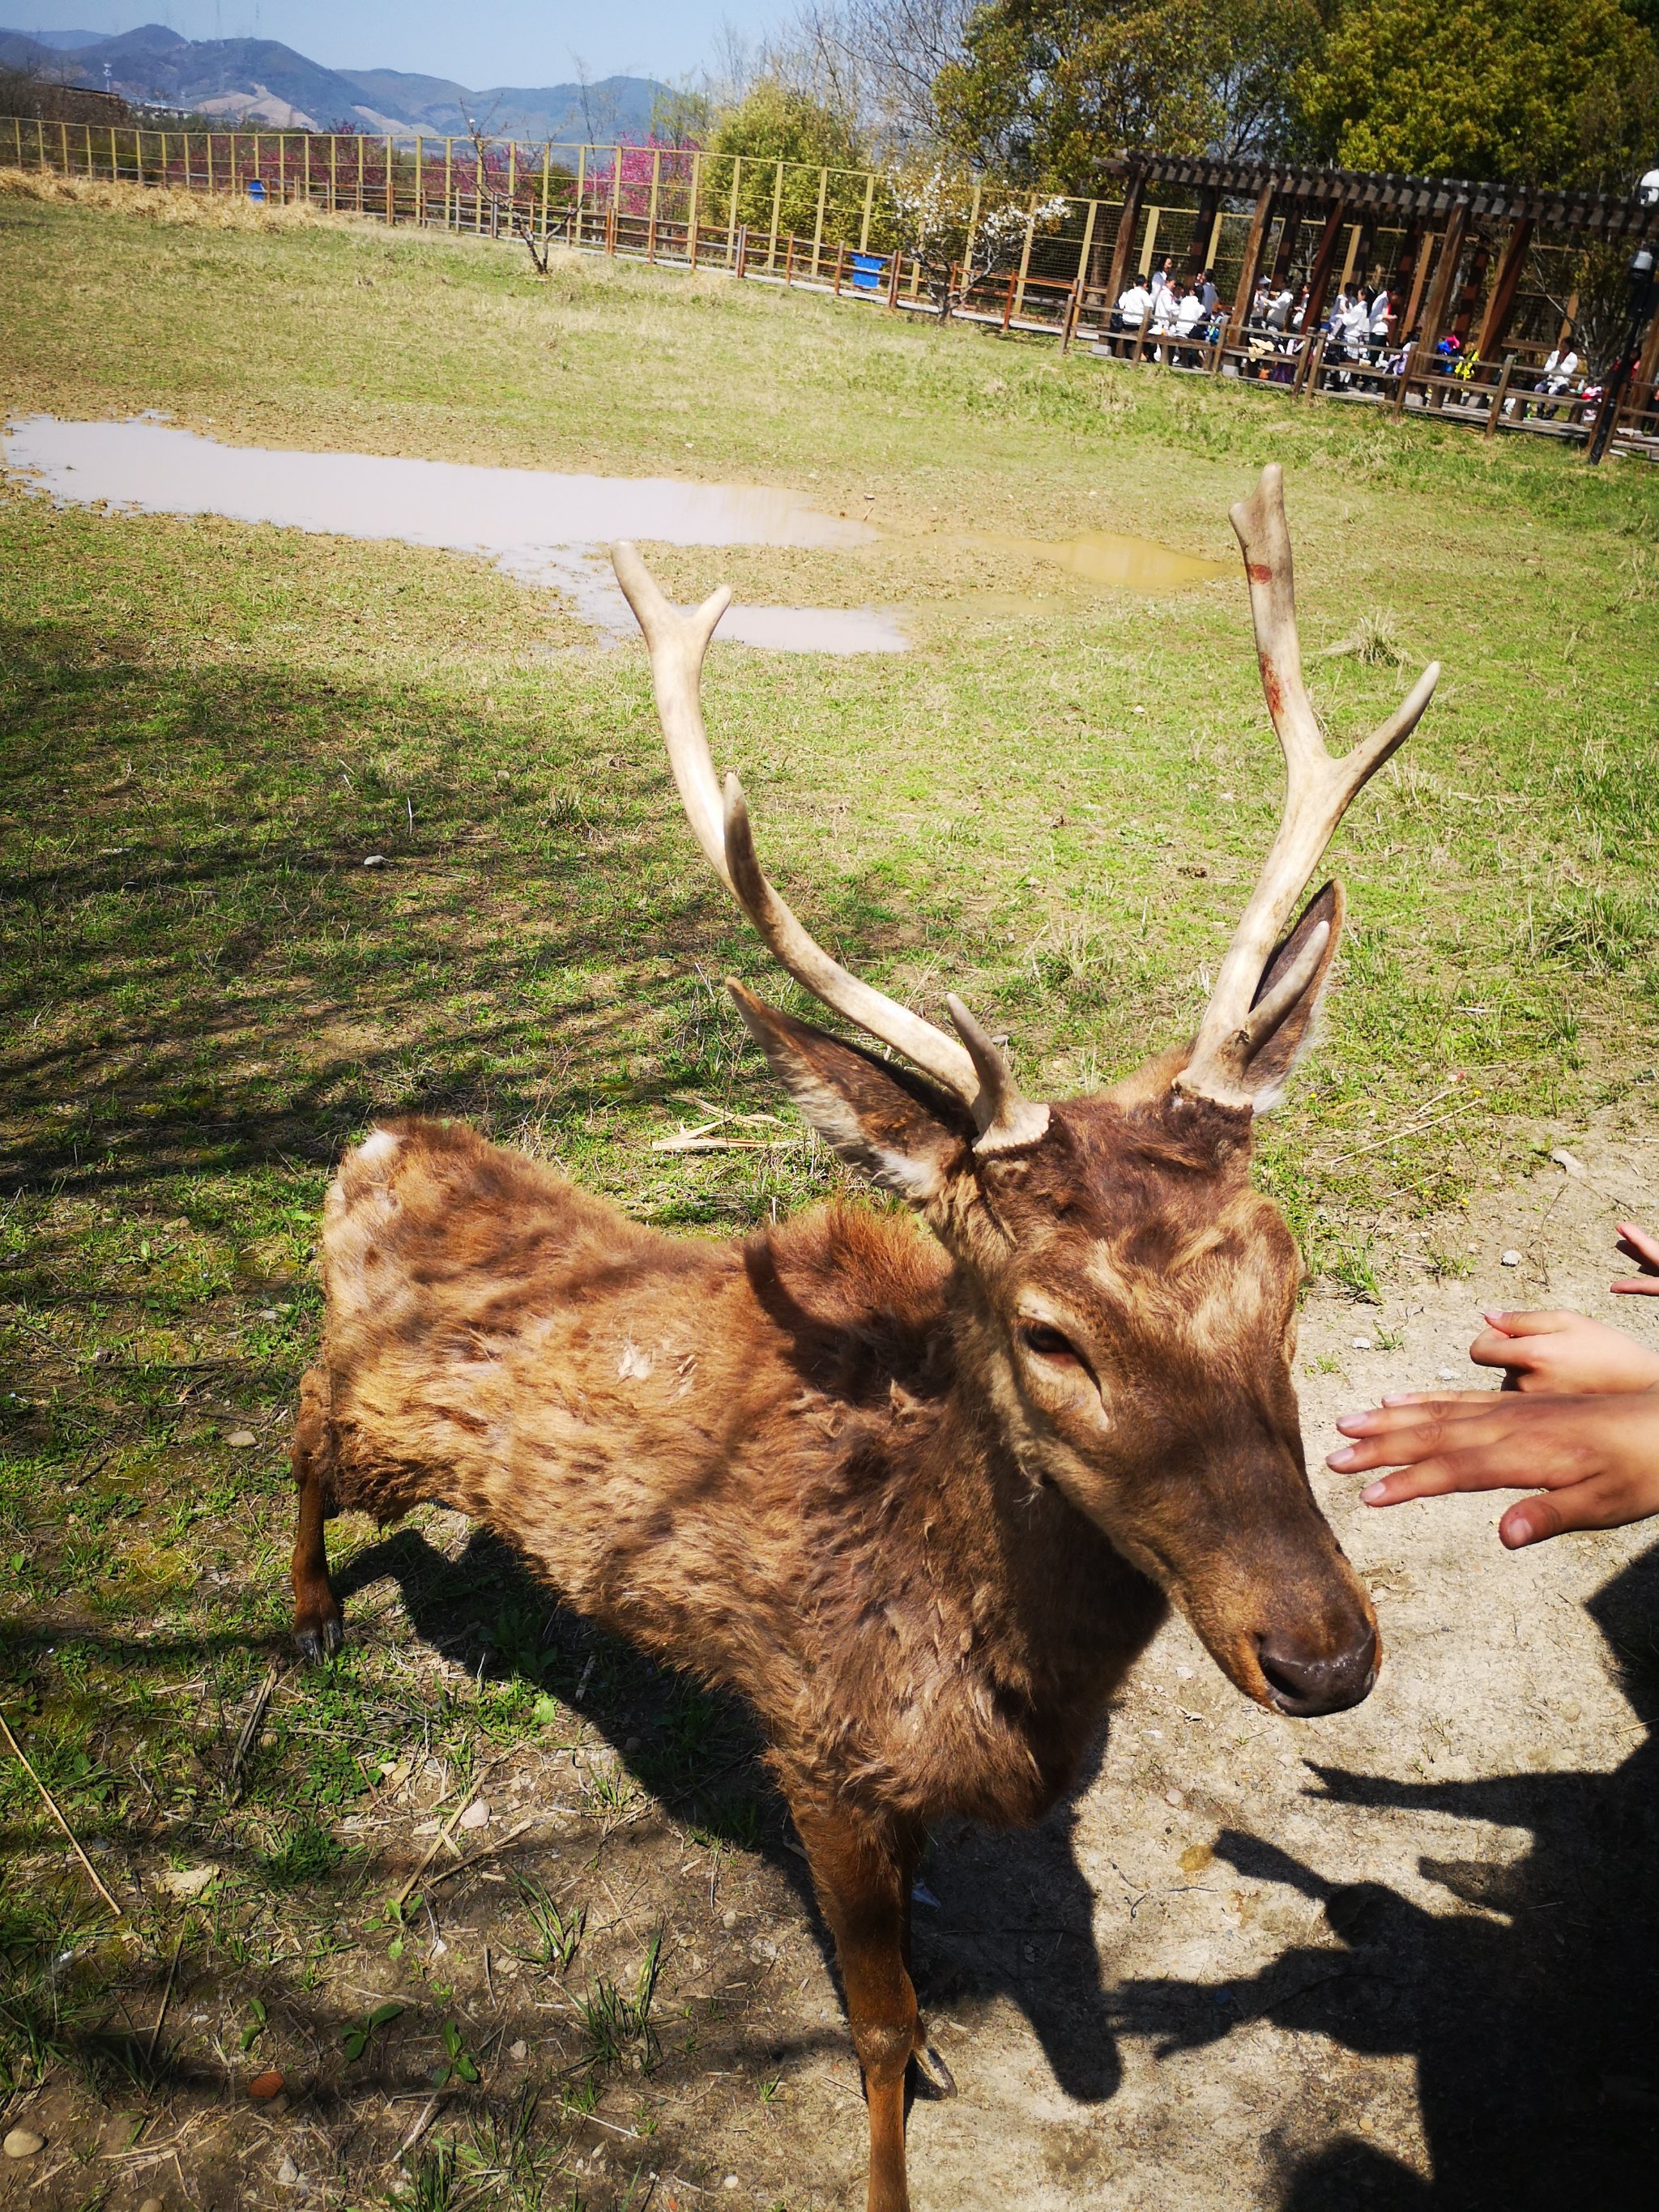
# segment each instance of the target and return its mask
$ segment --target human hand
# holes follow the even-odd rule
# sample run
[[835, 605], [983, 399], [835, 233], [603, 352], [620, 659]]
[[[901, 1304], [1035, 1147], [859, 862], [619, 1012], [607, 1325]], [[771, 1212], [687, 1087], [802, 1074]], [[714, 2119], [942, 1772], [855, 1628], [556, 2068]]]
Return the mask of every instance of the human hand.
[[1659, 1392], [1643, 1391], [1582, 1396], [1547, 1396], [1477, 1391], [1442, 1396], [1416, 1394], [1338, 1421], [1342, 1434], [1357, 1440], [1330, 1453], [1327, 1464], [1342, 1473], [1395, 1468], [1361, 1492], [1364, 1502], [1378, 1507], [1449, 1492], [1523, 1488], [1547, 1492], [1510, 1505], [1497, 1526], [1504, 1547], [1516, 1549], [1575, 1529], [1618, 1527], [1659, 1512]]
[[1486, 1312], [1487, 1327], [1473, 1342], [1468, 1356], [1476, 1364], [1504, 1369], [1504, 1390], [1561, 1395], [1575, 1394], [1640, 1391], [1659, 1389], [1659, 1354], [1622, 1331], [1572, 1311]]
[[1631, 1223], [1618, 1224], [1620, 1249], [1636, 1260], [1642, 1272], [1638, 1276], [1617, 1280], [1609, 1286], [1617, 1294], [1659, 1296], [1659, 1238]]

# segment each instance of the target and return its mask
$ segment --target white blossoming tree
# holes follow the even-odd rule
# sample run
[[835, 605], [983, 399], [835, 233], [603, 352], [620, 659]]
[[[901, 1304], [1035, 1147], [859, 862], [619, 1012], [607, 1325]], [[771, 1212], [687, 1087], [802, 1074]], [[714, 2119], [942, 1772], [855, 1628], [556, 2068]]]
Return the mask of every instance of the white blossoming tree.
[[887, 180], [899, 250], [917, 263], [922, 283], [941, 320], [948, 319], [975, 286], [1018, 259], [1030, 224], [1041, 233], [1063, 218], [1068, 204], [1059, 197], [1038, 203], [1035, 209], [950, 174], [939, 165], [928, 172], [890, 172]]

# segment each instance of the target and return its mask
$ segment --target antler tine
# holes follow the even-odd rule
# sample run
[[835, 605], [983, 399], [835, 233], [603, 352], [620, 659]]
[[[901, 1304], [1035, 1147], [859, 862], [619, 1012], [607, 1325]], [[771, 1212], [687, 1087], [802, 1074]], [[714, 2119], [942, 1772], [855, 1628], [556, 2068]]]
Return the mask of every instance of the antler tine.
[[723, 797], [717, 781], [700, 708], [700, 675], [707, 645], [731, 598], [724, 586], [688, 617], [666, 601], [633, 544], [621, 541], [611, 549], [616, 574], [644, 632], [651, 659], [654, 695], [675, 779], [698, 844], [782, 967], [824, 1005], [906, 1058], [966, 1104], [974, 1114], [981, 1150], [1032, 1140], [1047, 1125], [1047, 1110], [1023, 1101], [1003, 1059], [991, 1042], [955, 1000], [949, 1002], [963, 1044], [848, 971], [817, 944], [769, 882], [759, 865], [745, 799], [736, 775], [727, 775]]
[[1267, 1001], [1251, 1011], [1268, 959], [1352, 799], [1413, 730], [1438, 683], [1439, 664], [1430, 664], [1400, 708], [1340, 760], [1330, 755], [1304, 685], [1295, 610], [1292, 557], [1279, 465], [1267, 465], [1250, 498], [1234, 505], [1230, 515], [1244, 557], [1263, 689], [1285, 760], [1288, 785], [1280, 828], [1224, 957], [1180, 1088], [1228, 1104], [1248, 1104], [1241, 1083], [1244, 1063], [1279, 1024], [1316, 969], [1318, 956], [1310, 945]]

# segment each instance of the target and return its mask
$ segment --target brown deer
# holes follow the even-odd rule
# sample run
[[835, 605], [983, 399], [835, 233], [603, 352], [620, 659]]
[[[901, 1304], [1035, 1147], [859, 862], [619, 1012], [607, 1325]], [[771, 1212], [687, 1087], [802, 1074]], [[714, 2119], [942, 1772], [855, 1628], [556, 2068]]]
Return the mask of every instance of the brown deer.
[[827, 1006], [921, 1072], [785, 1014], [730, 982], [746, 1024], [805, 1117], [841, 1155], [911, 1204], [933, 1239], [889, 1212], [833, 1204], [736, 1243], [677, 1238], [642, 1228], [536, 1161], [434, 1120], [387, 1121], [346, 1158], [327, 1198], [321, 1249], [327, 1308], [322, 1360], [305, 1378], [293, 1454], [301, 1505], [294, 1571], [299, 1644], [314, 1659], [342, 1640], [324, 1552], [325, 1518], [349, 1506], [388, 1519], [427, 1499], [467, 1512], [512, 1542], [569, 1605], [658, 1657], [742, 1695], [760, 1720], [837, 1953], [869, 2109], [871, 2212], [903, 2212], [907, 2069], [950, 2087], [924, 2035], [907, 1966], [910, 1889], [928, 1821], [949, 1811], [1000, 1825], [1035, 1821], [1064, 1790], [1109, 1700], [1175, 1601], [1243, 1693], [1285, 1714], [1329, 1714], [1367, 1696], [1380, 1656], [1373, 1611], [1310, 1492], [1291, 1370], [1300, 1259], [1287, 1226], [1249, 1180], [1252, 1116], [1277, 1095], [1310, 1030], [1342, 927], [1342, 891], [1331, 883], [1285, 928], [1349, 800], [1416, 725], [1438, 676], [1431, 665], [1397, 713], [1340, 761], [1328, 753], [1303, 682], [1279, 471], [1231, 514], [1244, 552], [1263, 683], [1289, 770], [1285, 819], [1221, 968], [1198, 1035], [1103, 1093], [1045, 1105], [1023, 1097], [999, 1048], [957, 997], [945, 999], [954, 1038], [848, 973], [814, 941], [761, 873], [738, 780], [717, 785], [698, 706], [701, 662], [729, 595], [680, 615], [625, 544], [614, 564], [647, 638], [670, 760], [698, 844], [784, 968]]

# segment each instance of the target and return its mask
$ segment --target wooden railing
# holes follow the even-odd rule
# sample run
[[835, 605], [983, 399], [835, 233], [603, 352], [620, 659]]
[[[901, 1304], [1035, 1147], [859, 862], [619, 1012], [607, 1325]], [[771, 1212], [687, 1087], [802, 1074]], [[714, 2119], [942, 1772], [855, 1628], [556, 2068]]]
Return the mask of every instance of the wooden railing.
[[[0, 118], [0, 161], [70, 176], [219, 192], [497, 238], [511, 237], [815, 290], [890, 312], [935, 313], [922, 268], [896, 246], [894, 214], [883, 180], [874, 173], [662, 147], [570, 145], [301, 132], [167, 130]], [[1008, 333], [1055, 337], [1123, 361], [1266, 384], [1299, 398], [1366, 404], [1459, 426], [1585, 440], [1595, 416], [1593, 396], [1547, 391], [1542, 346], [1512, 346], [1504, 362], [1452, 372], [1438, 362], [1396, 369], [1343, 358], [1323, 336], [1308, 344], [1224, 326], [1184, 338], [1151, 331], [1116, 333], [1102, 277], [1115, 258], [1122, 202], [1067, 199], [1062, 218], [1039, 226], [1034, 210], [1012, 267], [981, 280], [954, 301], [953, 316]], [[1156, 260], [1197, 250], [1194, 210], [1140, 204], [1125, 267], [1149, 272]], [[1248, 214], [1213, 214], [1201, 246], [1224, 298], [1247, 252]], [[1651, 385], [1627, 393], [1615, 432], [1627, 449], [1659, 453], [1659, 396]], [[1369, 246], [1386, 266], [1388, 231], [1376, 230]], [[1361, 240], [1356, 223], [1341, 272], [1346, 282]]]

